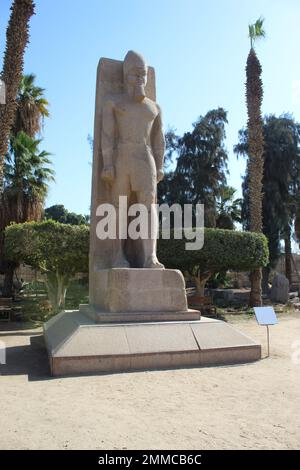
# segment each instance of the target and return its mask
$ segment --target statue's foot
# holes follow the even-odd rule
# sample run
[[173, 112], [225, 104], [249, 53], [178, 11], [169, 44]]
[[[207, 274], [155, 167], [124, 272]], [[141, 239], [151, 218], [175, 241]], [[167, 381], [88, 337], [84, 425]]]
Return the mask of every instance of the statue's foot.
[[112, 267], [115, 268], [130, 268], [130, 265], [128, 261], [124, 258], [119, 258], [115, 260]]
[[148, 259], [147, 259], [143, 266], [144, 268], [157, 269], [163, 269], [166, 267], [161, 263], [160, 263], [156, 257], [152, 257]]

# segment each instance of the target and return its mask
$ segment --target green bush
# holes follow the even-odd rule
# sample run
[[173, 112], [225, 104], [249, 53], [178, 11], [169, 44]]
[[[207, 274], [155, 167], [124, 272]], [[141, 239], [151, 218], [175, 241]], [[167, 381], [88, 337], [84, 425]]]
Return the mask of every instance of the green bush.
[[159, 259], [166, 267], [189, 272], [194, 278], [199, 292], [203, 293], [205, 283], [212, 274], [230, 269], [238, 271], [246, 271], [267, 265], [268, 261], [268, 246], [266, 237], [261, 234], [249, 232], [243, 232], [220, 229], [204, 229], [204, 245], [202, 249], [198, 250], [185, 250], [185, 242], [191, 241], [184, 238], [180, 239], [174, 239], [172, 235], [170, 240], [158, 239], [158, 255]]
[[[70, 281], [77, 272], [88, 272], [89, 234], [89, 227], [82, 225], [78, 226], [63, 224], [51, 220], [43, 223], [29, 222], [22, 224], [14, 224], [6, 228], [5, 235], [5, 248], [7, 259], [18, 263], [22, 262], [44, 273], [48, 296], [55, 312], [64, 308], [66, 291]], [[189, 272], [194, 278], [199, 292], [203, 291], [205, 283], [212, 274], [230, 269], [244, 271], [252, 270], [257, 267], [264, 266], [268, 263], [268, 250], [267, 239], [261, 234], [220, 229], [205, 229], [204, 238], [204, 247], [200, 250], [185, 250], [185, 243], [191, 240], [181, 239], [174, 239], [171, 232], [171, 240], [158, 239], [158, 258], [169, 268], [178, 269]]]
[[70, 281], [77, 272], [88, 272], [89, 234], [89, 227], [82, 225], [78, 226], [63, 224], [51, 220], [44, 222], [29, 222], [21, 224], [13, 224], [7, 227], [5, 231], [5, 251], [7, 259], [19, 263], [24, 263], [39, 271], [45, 275], [45, 282], [48, 292], [48, 296], [55, 313], [64, 308], [66, 291]]

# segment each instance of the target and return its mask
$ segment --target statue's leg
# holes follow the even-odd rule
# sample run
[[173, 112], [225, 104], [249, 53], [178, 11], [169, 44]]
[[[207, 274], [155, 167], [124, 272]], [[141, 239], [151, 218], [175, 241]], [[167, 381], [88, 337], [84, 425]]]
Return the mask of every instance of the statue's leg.
[[124, 252], [124, 250], [126, 239], [122, 238], [122, 233], [127, 233], [127, 208], [121, 203], [120, 205], [120, 197], [127, 197], [127, 202], [126, 206], [128, 205], [129, 198], [130, 192], [130, 184], [129, 179], [127, 173], [124, 168], [123, 169], [119, 163], [116, 168], [116, 180], [114, 185], [113, 190], [114, 205], [116, 209], [116, 239], [113, 244], [112, 268], [130, 268], [130, 264], [126, 258]]
[[150, 268], [163, 269], [164, 265], [159, 262], [157, 258], [156, 251], [157, 243], [158, 221], [158, 217], [156, 207], [155, 205], [156, 201], [156, 194], [155, 189], [151, 191], [141, 191], [137, 192], [138, 203], [145, 205], [147, 209], [148, 213], [148, 238], [142, 240], [144, 258], [143, 267], [146, 268]]
[[126, 258], [124, 252], [125, 240], [120, 239], [119, 236], [118, 229], [118, 225], [117, 227], [117, 238], [115, 241], [114, 245], [113, 262], [112, 267], [115, 268], [130, 268], [130, 264]]

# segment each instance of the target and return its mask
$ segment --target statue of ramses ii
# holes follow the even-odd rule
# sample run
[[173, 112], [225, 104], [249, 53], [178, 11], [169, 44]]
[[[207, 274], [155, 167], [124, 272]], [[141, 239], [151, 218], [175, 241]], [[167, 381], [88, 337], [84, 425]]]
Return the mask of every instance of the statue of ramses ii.
[[[119, 218], [119, 196], [126, 196], [129, 202], [133, 200], [138, 204], [142, 204], [147, 208], [149, 220], [148, 228], [157, 215], [153, 213], [156, 202], [157, 183], [163, 179], [163, 162], [165, 150], [165, 142], [162, 124], [161, 110], [156, 102], [148, 97], [146, 92], [148, 73], [148, 68], [144, 59], [141, 55], [133, 51], [128, 51], [123, 63], [123, 83], [116, 92], [103, 94], [101, 104], [101, 122], [95, 130], [100, 132], [98, 158], [102, 158], [98, 184], [106, 186], [107, 199], [115, 206]], [[156, 235], [152, 233], [147, 239], [142, 239], [140, 244], [139, 265], [134, 267], [151, 268], [163, 268], [156, 255]], [[126, 241], [120, 237], [117, 219], [116, 230], [116, 238], [110, 246], [109, 267], [116, 268], [132, 268], [130, 261], [126, 255]]]

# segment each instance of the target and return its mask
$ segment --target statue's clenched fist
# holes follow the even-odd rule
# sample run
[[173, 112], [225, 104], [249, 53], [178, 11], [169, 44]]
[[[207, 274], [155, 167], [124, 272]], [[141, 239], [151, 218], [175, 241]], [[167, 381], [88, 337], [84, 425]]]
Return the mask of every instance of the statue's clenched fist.
[[104, 167], [102, 171], [101, 178], [104, 181], [108, 183], [112, 183], [114, 181], [115, 177], [115, 171], [113, 166], [106, 166], [108, 167]]

